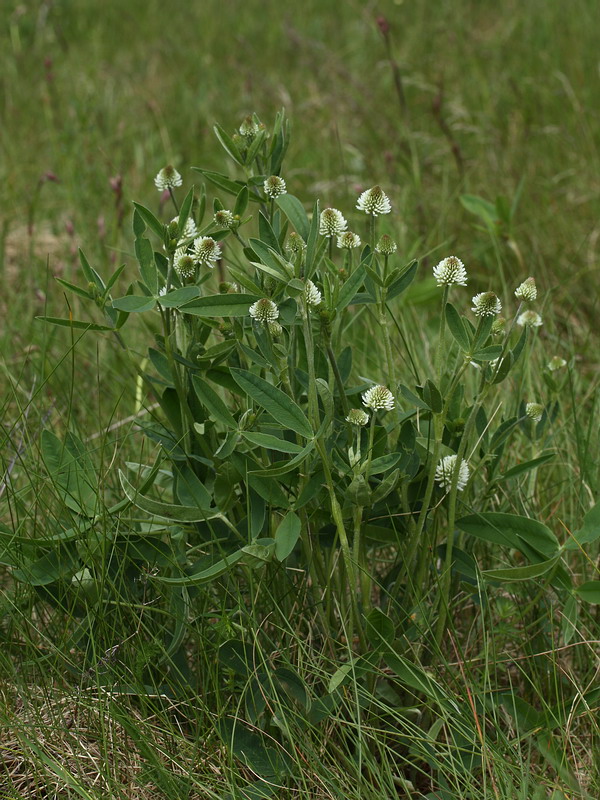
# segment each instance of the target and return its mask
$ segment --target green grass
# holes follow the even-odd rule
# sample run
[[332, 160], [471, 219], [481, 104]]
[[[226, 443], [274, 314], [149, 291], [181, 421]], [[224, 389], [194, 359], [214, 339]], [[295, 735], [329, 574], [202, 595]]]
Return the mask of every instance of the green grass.
[[[464, 260], [477, 292], [535, 275], [543, 301], [544, 325], [527, 368], [538, 397], [552, 395], [539, 376], [546, 360], [556, 352], [571, 361], [556, 417], [542, 444], [559, 455], [529, 479], [498, 485], [493, 507], [543, 520], [564, 541], [599, 495], [597, 359], [600, 90], [596, 79], [600, 9], [594, 0], [563, 3], [474, 0], [362, 3], [308, 2], [294, 6], [271, 2], [130, 3], [45, 0], [34, 5], [12, 3], [0, 11], [1, 183], [0, 413], [2, 420], [0, 462], [9, 479], [0, 499], [0, 521], [35, 538], [61, 528], [65, 518], [40, 454], [41, 429], [75, 433], [89, 446], [107, 506], [121, 498], [116, 467], [151, 458], [132, 419], [149, 400], [131, 381], [127, 357], [111, 339], [44, 326], [35, 315], [67, 316], [67, 297], [53, 275], [81, 284], [76, 250], [79, 245], [102, 275], [124, 262], [130, 277], [136, 269], [130, 224], [133, 199], [159, 212], [153, 176], [167, 161], [176, 164], [190, 186], [192, 165], [233, 172], [222, 156], [211, 128], [217, 120], [230, 132], [253, 110], [268, 124], [283, 105], [295, 128], [285, 176], [290, 192], [350, 211], [359, 190], [381, 182], [397, 210], [393, 230], [404, 260], [419, 256], [423, 279], [441, 256], [454, 251]], [[159, 668], [178, 612], [151, 592], [135, 608], [108, 603], [92, 637], [78, 628], [75, 610], [43, 603], [5, 571], [1, 604], [0, 798], [221, 798], [256, 779], [242, 752], [254, 703], [265, 702], [276, 753], [286, 751], [295, 778], [274, 796], [359, 799], [384, 797], [525, 800], [592, 798], [600, 794], [595, 663], [599, 635], [597, 606], [586, 606], [570, 644], [560, 642], [561, 614], [534, 584], [522, 591], [502, 588], [458, 595], [450, 615], [452, 635], [441, 653], [425, 654], [412, 630], [405, 643], [415, 663], [430, 661], [441, 695], [416, 707], [411, 692], [382, 677], [380, 664], [364, 681], [350, 675], [340, 705], [325, 723], [305, 723], [297, 690], [277, 678], [276, 669], [294, 669], [317, 706], [344, 657], [327, 649], [312, 617], [302, 618], [276, 581], [239, 586], [226, 581], [223, 595], [199, 593], [183, 631], [195, 677], [178, 694], [165, 690]], [[394, 310], [421, 369], [432, 360], [439, 298], [422, 279]], [[359, 375], [378, 374], [384, 352], [373, 344], [377, 323], [365, 314], [347, 333]], [[460, 202], [461, 194], [511, 202], [521, 193], [513, 222], [494, 235]], [[245, 667], [229, 670], [217, 661], [218, 647], [232, 639], [246, 640]], [[406, 107], [401, 106], [376, 15], [389, 19], [391, 54], [400, 72]], [[595, 545], [572, 568], [578, 582], [597, 578]], [[106, 590], [121, 580], [115, 549], [106, 554]], [[133, 348], [143, 358], [152, 333], [140, 322]], [[533, 456], [523, 441], [511, 452], [506, 467]], [[402, 376], [411, 374], [402, 343], [393, 337]], [[426, 633], [430, 626], [425, 602], [415, 628]], [[68, 297], [75, 318], [85, 312], [77, 298]], [[109, 181], [122, 176], [121, 201]], [[218, 719], [229, 721], [228, 733], [218, 735]], [[260, 619], [245, 605], [253, 594]], [[352, 653], [339, 630], [340, 652]], [[40, 179], [51, 171], [59, 181]]]

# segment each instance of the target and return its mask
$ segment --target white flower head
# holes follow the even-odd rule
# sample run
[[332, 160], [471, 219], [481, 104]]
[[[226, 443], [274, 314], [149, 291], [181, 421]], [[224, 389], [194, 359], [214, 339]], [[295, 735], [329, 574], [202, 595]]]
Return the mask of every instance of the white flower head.
[[534, 402], [530, 402], [526, 404], [525, 410], [526, 416], [538, 423], [542, 418], [544, 410], [544, 406], [538, 403]]
[[167, 165], [159, 171], [154, 180], [156, 188], [160, 191], [164, 191], [181, 186], [182, 184], [182, 178], [179, 172], [172, 165]]
[[[198, 236], [198, 230], [196, 225], [192, 217], [188, 216], [186, 223], [182, 232], [181, 237], [185, 239], [190, 239]], [[175, 216], [170, 222], [178, 226], [179, 222], [179, 216]]]
[[357, 201], [356, 208], [366, 213], [375, 216], [391, 213], [391, 205], [389, 199], [380, 186], [377, 185], [369, 189], [362, 192]]
[[529, 277], [518, 286], [514, 293], [516, 298], [527, 302], [531, 302], [537, 299], [537, 289], [534, 277]]
[[467, 274], [463, 262], [455, 256], [448, 256], [438, 263], [432, 270], [438, 286], [449, 286], [453, 285], [466, 286], [467, 280]]
[[304, 296], [306, 303], [310, 306], [318, 306], [322, 301], [322, 294], [316, 286], [311, 280], [307, 280], [304, 291]]
[[196, 274], [196, 263], [192, 255], [187, 252], [184, 248], [180, 248], [175, 252], [174, 261], [174, 267], [181, 280], [190, 280], [194, 278]]
[[265, 180], [263, 184], [264, 192], [269, 198], [273, 199], [286, 193], [287, 192], [285, 180], [279, 176], [275, 175], [272, 175]]
[[200, 237], [194, 240], [193, 247], [193, 253], [195, 261], [200, 265], [205, 265], [210, 267], [214, 267], [214, 263], [221, 257], [221, 252], [218, 244], [212, 237]]
[[337, 236], [337, 247], [341, 249], [346, 249], [350, 250], [358, 247], [361, 245], [361, 241], [360, 237], [355, 232], [347, 231]]
[[391, 255], [397, 251], [397, 244], [389, 235], [385, 234], [381, 236], [375, 248], [376, 252], [382, 255], [387, 256]]
[[269, 298], [262, 298], [251, 305], [249, 309], [249, 314], [254, 320], [263, 324], [273, 323], [279, 318], [279, 310], [276, 304]]
[[484, 292], [478, 294], [472, 298], [473, 305], [472, 310], [476, 316], [492, 316], [500, 314], [502, 307], [500, 300], [494, 292]]
[[565, 359], [559, 356], [553, 356], [548, 363], [547, 367], [549, 371], [555, 371], [562, 368], [566, 366], [567, 362]]
[[[451, 489], [453, 477], [456, 469], [456, 465], [458, 456], [455, 454], [443, 457], [436, 466], [435, 479], [438, 484], [443, 490], [448, 491]], [[468, 481], [470, 473], [468, 465], [466, 461], [462, 459], [458, 468], [457, 487], [457, 491], [463, 491]]]
[[345, 231], [346, 231], [348, 223], [340, 211], [334, 208], [325, 208], [320, 215], [320, 234], [329, 238], [334, 236], [338, 236]]
[[542, 317], [536, 312], [530, 309], [521, 313], [517, 319], [517, 324], [523, 327], [539, 327], [543, 325]]
[[225, 209], [220, 209], [215, 212], [213, 219], [215, 224], [222, 228], [228, 229], [234, 226], [235, 222], [235, 218], [233, 213], [229, 210]]
[[394, 409], [394, 398], [390, 390], [386, 387], [382, 385], [377, 385], [372, 387], [362, 394], [362, 402], [365, 407], [373, 409], [374, 411], [380, 409], [388, 411]]
[[348, 414], [345, 419], [351, 424], [359, 426], [365, 426], [369, 421], [369, 416], [364, 410], [360, 409], [350, 409]]

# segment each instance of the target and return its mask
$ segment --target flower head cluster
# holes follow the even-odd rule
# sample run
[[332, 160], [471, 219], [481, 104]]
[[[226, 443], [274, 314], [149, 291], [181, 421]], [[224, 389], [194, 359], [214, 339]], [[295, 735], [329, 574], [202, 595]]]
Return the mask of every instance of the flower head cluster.
[[380, 186], [376, 186], [362, 192], [357, 201], [356, 208], [364, 212], [373, 216], [387, 214], [391, 212], [391, 205], [389, 199]]
[[[198, 236], [198, 230], [193, 218], [189, 216], [182, 232], [182, 238], [186, 239], [190, 239]], [[177, 225], [179, 224], [179, 216], [177, 216], [172, 219], [171, 223]]]
[[265, 180], [263, 184], [264, 192], [269, 198], [273, 199], [286, 193], [287, 191], [285, 180], [279, 176], [275, 175], [272, 175]]
[[341, 249], [346, 249], [350, 250], [359, 247], [361, 244], [361, 239], [357, 234], [350, 231], [346, 231], [337, 237], [337, 247]]
[[186, 252], [185, 248], [180, 248], [175, 252], [174, 263], [174, 267], [181, 280], [190, 280], [194, 278], [196, 273], [196, 264], [192, 255]]
[[518, 286], [514, 293], [516, 298], [523, 301], [531, 302], [537, 299], [537, 289], [534, 277], [529, 277]]
[[283, 331], [282, 326], [276, 321], [267, 321], [267, 327], [271, 336], [276, 337], [281, 335]]
[[380, 409], [388, 411], [394, 409], [394, 398], [390, 390], [386, 387], [382, 385], [377, 385], [372, 387], [362, 394], [362, 401], [364, 406], [371, 409], [376, 410]]
[[492, 335], [499, 335], [504, 333], [506, 326], [506, 320], [504, 316], [499, 316], [493, 321], [491, 331]]
[[397, 244], [389, 235], [385, 234], [381, 236], [381, 237], [375, 247], [376, 252], [382, 255], [387, 256], [391, 255], [397, 251]]
[[200, 237], [194, 240], [193, 247], [193, 252], [194, 260], [200, 265], [205, 265], [210, 267], [214, 267], [214, 263], [220, 258], [221, 252], [218, 244], [212, 237]]
[[263, 324], [275, 323], [279, 316], [279, 310], [276, 304], [269, 298], [262, 298], [251, 305], [249, 309], [249, 314], [254, 320]]
[[318, 306], [322, 301], [322, 294], [316, 286], [311, 280], [307, 280], [304, 290], [304, 297], [307, 305], [312, 306]]
[[484, 292], [478, 294], [472, 298], [473, 305], [472, 310], [476, 316], [492, 316], [497, 315], [501, 312], [502, 308], [501, 302], [494, 292]]
[[154, 180], [156, 188], [160, 191], [164, 191], [181, 186], [182, 184], [182, 178], [179, 172], [172, 165], [167, 165], [159, 171]]
[[[455, 454], [443, 457], [436, 466], [435, 479], [438, 484], [443, 490], [448, 491], [451, 489], [453, 477], [456, 469], [456, 465], [458, 456]], [[462, 459], [458, 468], [457, 487], [457, 491], [463, 491], [468, 481], [470, 473], [468, 465], [466, 461]]]
[[320, 215], [320, 227], [319, 231], [321, 235], [328, 237], [338, 236], [347, 230], [347, 222], [346, 220], [340, 211], [334, 208], [325, 208]]
[[214, 223], [221, 228], [226, 228], [228, 229], [233, 227], [235, 223], [235, 217], [233, 213], [229, 210], [224, 209], [220, 209], [215, 212], [214, 217]]
[[536, 312], [530, 309], [521, 313], [517, 319], [517, 324], [523, 327], [539, 327], [543, 325], [542, 317]]
[[287, 252], [293, 255], [297, 255], [298, 253], [302, 253], [306, 250], [307, 246], [304, 240], [299, 234], [295, 232], [291, 232], [289, 235], [285, 245], [285, 248]]
[[360, 409], [350, 409], [348, 414], [345, 419], [351, 424], [359, 426], [363, 426], [367, 424], [369, 420], [369, 416], [364, 410]]
[[559, 356], [553, 356], [550, 360], [547, 365], [548, 370], [553, 371], [560, 369], [566, 366], [567, 363], [565, 359]]
[[[453, 285], [466, 286], [467, 278], [467, 274], [463, 262], [455, 256], [448, 256], [438, 263], [432, 270], [438, 286], [449, 286]], [[475, 298], [472, 300], [475, 302]]]
[[250, 138], [252, 138], [258, 134], [260, 129], [259, 125], [254, 119], [252, 115], [247, 115], [239, 126], [239, 133], [243, 136]]
[[526, 404], [525, 410], [526, 416], [538, 423], [542, 418], [544, 410], [544, 406], [535, 402], [531, 402]]

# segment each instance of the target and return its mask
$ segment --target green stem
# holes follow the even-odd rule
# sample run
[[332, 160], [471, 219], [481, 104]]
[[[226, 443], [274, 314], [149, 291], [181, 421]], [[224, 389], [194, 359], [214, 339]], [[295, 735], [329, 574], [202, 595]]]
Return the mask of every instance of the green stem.
[[337, 498], [328, 458], [325, 447], [321, 439], [315, 440], [316, 447], [321, 459], [330, 498], [331, 512], [338, 536], [344, 564], [351, 589], [350, 593], [351, 605], [351, 616], [349, 622], [348, 641], [352, 642], [354, 629], [358, 631], [362, 638], [362, 630], [355, 588], [357, 584], [355, 568], [343, 519], [342, 511]]
[[466, 423], [459, 446], [449, 494], [446, 553], [439, 596], [439, 614], [436, 629], [435, 639], [438, 649], [441, 645], [445, 630], [449, 607], [452, 578], [452, 563], [458, 489], [458, 480], [461, 466], [466, 450], [468, 441], [476, 419], [477, 414], [482, 405], [488, 390], [489, 386], [480, 390], [479, 396], [472, 408]]

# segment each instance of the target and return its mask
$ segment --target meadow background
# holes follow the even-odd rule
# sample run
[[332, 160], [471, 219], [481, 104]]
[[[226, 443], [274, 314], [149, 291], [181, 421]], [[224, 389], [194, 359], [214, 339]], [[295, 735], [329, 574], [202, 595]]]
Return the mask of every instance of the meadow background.
[[[571, 2], [464, 0], [362, 3], [307, 0], [303, 3], [129, 0], [5, 2], [0, 10], [0, 278], [0, 370], [3, 468], [16, 482], [32, 478], [20, 461], [35, 449], [43, 426], [59, 434], [71, 427], [87, 440], [139, 410], [136, 386], [122, 383], [120, 355], [109, 342], [85, 336], [74, 350], [69, 330], [46, 327], [34, 317], [68, 315], [66, 295], [53, 276], [79, 283], [78, 246], [103, 275], [122, 263], [134, 264], [131, 234], [132, 200], [159, 211], [153, 177], [166, 162], [176, 165], [190, 186], [192, 164], [226, 172], [228, 168], [212, 131], [215, 121], [231, 132], [252, 111], [268, 124], [283, 106], [294, 126], [285, 178], [291, 191], [301, 198], [319, 196], [325, 206], [350, 207], [359, 191], [380, 182], [398, 212], [395, 238], [407, 257], [419, 256], [427, 270], [448, 252], [459, 254], [476, 279], [497, 273], [508, 287], [533, 274], [543, 297], [545, 348], [571, 360], [575, 377], [566, 387], [559, 421], [560, 461], [535, 511], [575, 529], [599, 495], [597, 394], [600, 201], [600, 64], [598, 56], [599, 5], [593, 0]], [[140, 708], [118, 718], [106, 697], [86, 700], [86, 734], [62, 737], [66, 719], [83, 713], [67, 691], [57, 699], [54, 672], [43, 682], [43, 652], [32, 645], [3, 662], [2, 746], [7, 770], [0, 774], [1, 798], [39, 797], [52, 784], [50, 797], [101, 797], [92, 777], [99, 773], [118, 797], [217, 797], [229, 765], [217, 737], [183, 731], [175, 708], [168, 731]], [[587, 721], [578, 740], [581, 759], [569, 752], [569, 762], [591, 794], [579, 794], [564, 776], [558, 755], [548, 761], [574, 794], [539, 793], [537, 783], [520, 786], [518, 798], [598, 796], [597, 725]], [[516, 207], [513, 219], [494, 234], [460, 200], [466, 194]], [[413, 290], [411, 315], [426, 350], [436, 302], [426, 287]], [[136, 453], [136, 431], [125, 425], [101, 454], [106, 466]], [[305, 796], [337, 797], [333, 776], [320, 772], [317, 747]], [[13, 602], [2, 604], [4, 642], [13, 642], [20, 624]], [[591, 643], [584, 671], [593, 684], [597, 660]], [[397, 782], [399, 796], [422, 797]], [[591, 616], [588, 630], [590, 642], [600, 637]], [[2, 522], [11, 523], [10, 508], [0, 506]], [[48, 750], [49, 730], [62, 744]], [[31, 524], [44, 527], [39, 510]], [[494, 785], [484, 797], [499, 797]]]

